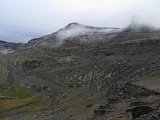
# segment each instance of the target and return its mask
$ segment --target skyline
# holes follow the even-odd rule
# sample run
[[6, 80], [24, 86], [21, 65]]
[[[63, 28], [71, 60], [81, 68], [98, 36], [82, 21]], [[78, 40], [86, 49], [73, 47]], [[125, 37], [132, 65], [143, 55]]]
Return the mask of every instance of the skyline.
[[54, 0], [11, 0], [13, 1], [7, 0], [0, 0], [0, 9], [1, 7], [0, 13], [1, 17], [0, 22], [0, 40], [3, 40], [13, 42], [26, 42], [31, 39], [43, 36], [54, 32], [64, 27], [69, 23], [73, 22], [77, 22], [81, 24], [100, 27], [118, 27], [122, 28], [127, 26], [130, 22], [132, 17], [136, 16], [141, 23], [149, 24], [155, 27], [160, 27], [160, 22], [159, 24], [160, 19], [159, 15], [160, 9], [159, 7], [160, 1], [156, 0], [140, 0], [142, 1], [134, 0], [98, 0], [100, 1], [94, 0]]

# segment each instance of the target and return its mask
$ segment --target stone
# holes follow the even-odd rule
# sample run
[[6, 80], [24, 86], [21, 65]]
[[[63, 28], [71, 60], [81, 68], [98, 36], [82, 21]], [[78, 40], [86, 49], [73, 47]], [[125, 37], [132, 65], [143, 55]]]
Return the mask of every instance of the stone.
[[139, 106], [134, 108], [131, 110], [132, 116], [133, 120], [134, 119], [138, 118], [142, 115], [148, 114], [154, 110], [152, 107], [146, 106]]

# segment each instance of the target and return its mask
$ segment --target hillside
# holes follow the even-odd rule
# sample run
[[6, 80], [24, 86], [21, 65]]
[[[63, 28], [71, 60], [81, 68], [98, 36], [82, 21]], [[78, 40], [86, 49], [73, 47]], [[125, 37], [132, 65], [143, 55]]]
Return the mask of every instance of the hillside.
[[[72, 23], [58, 31], [49, 35], [42, 37], [33, 39], [24, 45], [19, 44], [17, 48], [11, 53], [1, 55], [0, 60], [0, 119], [23, 120], [93, 120], [130, 120], [134, 119], [139, 120], [160, 120], [160, 59], [160, 31], [142, 29], [137, 31], [133, 29], [123, 29], [106, 27], [102, 28], [97, 27], [85, 26], [78, 23]], [[6, 43], [2, 41], [3, 48]]]
[[19, 43], [12, 43], [0, 40], [0, 53], [1, 55], [11, 53], [15, 51], [16, 50], [21, 48], [22, 45], [23, 47], [23, 44]]

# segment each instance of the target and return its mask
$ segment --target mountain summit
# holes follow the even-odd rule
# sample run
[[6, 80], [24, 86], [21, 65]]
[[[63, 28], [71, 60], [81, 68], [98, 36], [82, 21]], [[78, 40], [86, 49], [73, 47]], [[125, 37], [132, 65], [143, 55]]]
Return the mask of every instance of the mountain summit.
[[34, 40], [29, 41], [29, 43], [33, 43], [34, 45], [47, 46], [53, 47], [61, 45], [67, 41], [65, 40], [69, 41], [68, 40], [73, 42], [79, 42], [83, 44], [92, 44], [96, 41], [102, 41], [107, 39], [105, 39], [108, 35], [108, 38], [110, 38], [117, 34], [121, 31], [121, 29], [112, 27], [96, 27], [83, 25], [76, 22], [75, 22], [68, 24], [68, 25], [54, 33], [51, 34], [37, 39], [32, 39]]

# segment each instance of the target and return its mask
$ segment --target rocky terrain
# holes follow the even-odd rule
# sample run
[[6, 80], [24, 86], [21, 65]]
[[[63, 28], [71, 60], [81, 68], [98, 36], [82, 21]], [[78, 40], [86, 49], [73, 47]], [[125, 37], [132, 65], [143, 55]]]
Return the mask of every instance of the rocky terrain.
[[24, 45], [20, 43], [12, 43], [0, 40], [0, 54], [3, 55], [1, 54], [6, 54], [14, 52], [15, 50], [19, 49]]
[[0, 42], [0, 50], [3, 51], [8, 50], [12, 52], [1, 52], [0, 61], [0, 119], [5, 120], [159, 120], [160, 118], [160, 31], [151, 29], [145, 26], [139, 28], [129, 27], [125, 29], [113, 28], [101, 28], [82, 25], [78, 23], [72, 23], [58, 31], [49, 35], [31, 40], [25, 44], [16, 44], [4, 42], [5, 41]]

